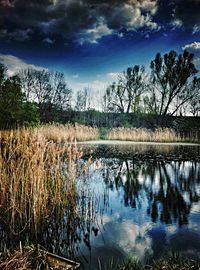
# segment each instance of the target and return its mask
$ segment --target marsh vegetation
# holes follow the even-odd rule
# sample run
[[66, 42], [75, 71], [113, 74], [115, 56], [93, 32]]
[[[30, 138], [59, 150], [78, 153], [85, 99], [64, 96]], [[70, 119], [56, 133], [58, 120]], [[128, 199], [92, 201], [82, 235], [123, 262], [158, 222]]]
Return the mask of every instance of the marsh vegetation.
[[175, 132], [175, 130], [166, 128], [162, 129], [157, 129], [153, 130], [141, 128], [114, 128], [110, 130], [109, 130], [106, 136], [107, 139], [110, 140], [132, 141], [136, 141], [151, 142], [191, 142], [198, 143], [199, 141], [199, 133], [198, 131], [194, 132], [188, 132], [187, 136], [178, 132]]

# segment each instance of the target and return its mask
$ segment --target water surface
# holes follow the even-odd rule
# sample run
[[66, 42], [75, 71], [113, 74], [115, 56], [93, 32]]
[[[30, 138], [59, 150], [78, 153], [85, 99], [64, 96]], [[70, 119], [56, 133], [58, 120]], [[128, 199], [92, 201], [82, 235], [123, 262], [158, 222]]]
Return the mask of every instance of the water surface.
[[136, 145], [96, 145], [93, 149], [93, 153], [98, 159], [94, 161], [85, 177], [85, 184], [90, 187], [91, 193], [96, 200], [96, 212], [98, 233], [90, 232], [89, 237], [90, 242], [89, 246], [82, 244], [80, 249], [83, 256], [82, 260], [86, 269], [96, 269], [98, 260], [103, 263], [112, 258], [117, 261], [126, 256], [137, 257], [144, 261], [148, 261], [159, 258], [166, 255], [169, 251], [175, 251], [189, 257], [196, 258], [200, 258], [200, 233], [199, 229], [200, 223], [200, 174], [199, 147], [190, 145]]

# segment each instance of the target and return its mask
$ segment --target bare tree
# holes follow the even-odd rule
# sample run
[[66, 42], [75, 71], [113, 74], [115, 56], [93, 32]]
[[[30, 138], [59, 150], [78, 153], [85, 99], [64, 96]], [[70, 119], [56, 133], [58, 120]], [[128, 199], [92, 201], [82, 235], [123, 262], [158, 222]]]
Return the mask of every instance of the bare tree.
[[91, 92], [90, 94], [91, 90], [88, 88], [84, 88], [83, 90], [79, 90], [76, 95], [76, 99], [75, 108], [76, 111], [86, 111], [90, 109], [91, 105]]
[[123, 113], [125, 112], [124, 105], [124, 100], [125, 90], [120, 88], [115, 82], [107, 87], [105, 95], [103, 97], [103, 103], [104, 103], [103, 107], [105, 112], [119, 112]]
[[189, 85], [191, 79], [197, 72], [197, 71], [193, 62], [194, 55], [186, 51], [179, 55], [174, 51], [172, 51], [162, 57], [159, 52], [151, 63], [150, 67], [152, 72], [151, 81], [152, 85], [151, 87], [156, 89], [157, 97], [155, 101], [157, 106], [159, 106], [158, 114], [163, 116], [167, 115], [173, 115], [186, 103], [195, 95], [194, 89]]
[[117, 83], [114, 83], [108, 87], [104, 96], [104, 104], [106, 104], [107, 110], [108, 111], [118, 111], [122, 113], [128, 113], [132, 112], [136, 113], [138, 111], [141, 98], [142, 94], [144, 93], [146, 89], [145, 84], [146, 79], [145, 70], [143, 66], [140, 66], [136, 65], [133, 67], [128, 67], [119, 78]]
[[71, 105], [72, 91], [68, 88], [64, 78], [64, 74], [59, 72], [50, 72], [44, 69], [44, 70], [27, 69], [19, 72], [19, 76], [21, 80], [22, 88], [26, 96], [27, 101], [37, 103], [40, 114], [43, 121], [50, 121], [52, 117], [52, 110], [64, 110], [68, 109]]
[[198, 117], [196, 116], [200, 116], [200, 78], [194, 78], [193, 82], [192, 83], [193, 90], [195, 94], [192, 99], [189, 100], [189, 108], [191, 114], [192, 112], [192, 115]]

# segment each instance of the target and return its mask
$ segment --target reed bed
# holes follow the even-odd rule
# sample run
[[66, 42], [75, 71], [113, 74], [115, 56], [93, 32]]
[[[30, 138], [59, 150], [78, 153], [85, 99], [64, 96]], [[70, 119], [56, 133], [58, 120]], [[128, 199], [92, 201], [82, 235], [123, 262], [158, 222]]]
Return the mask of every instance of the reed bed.
[[171, 129], [166, 128], [162, 129], [157, 129], [153, 131], [148, 129], [140, 128], [115, 128], [110, 130], [107, 134], [106, 139], [111, 140], [135, 141], [160, 142], [190, 142], [197, 143], [199, 142], [198, 133], [198, 132], [187, 135], [189, 136], [184, 136], [179, 133], [178, 133]]
[[98, 129], [94, 127], [90, 127], [82, 125], [75, 124], [74, 126], [70, 124], [63, 125], [59, 125], [53, 124], [55, 125], [47, 125], [40, 128], [40, 130], [45, 137], [49, 140], [51, 140], [55, 142], [58, 142], [75, 141], [73, 140], [80, 141], [95, 140], [99, 138], [99, 131]]
[[28, 229], [30, 230], [32, 234], [37, 234], [43, 222], [49, 218], [56, 208], [61, 208], [66, 205], [69, 209], [73, 205], [72, 209], [76, 209], [76, 205], [77, 193], [75, 183], [77, 173], [76, 162], [82, 155], [81, 151], [77, 149], [76, 145], [67, 143], [59, 144], [49, 140], [42, 128], [38, 129], [24, 129], [9, 131], [0, 131], [0, 219], [7, 227], [12, 234], [19, 234]]
[[173, 255], [168, 258], [162, 258], [158, 260], [153, 261], [153, 263], [144, 265], [140, 260], [136, 258], [132, 258], [124, 259], [124, 260], [121, 264], [119, 263], [116, 264], [112, 259], [107, 265], [102, 265], [100, 261], [99, 262], [99, 270], [151, 270], [199, 270], [200, 268], [200, 264], [199, 260], [194, 260], [182, 257], [178, 255]]

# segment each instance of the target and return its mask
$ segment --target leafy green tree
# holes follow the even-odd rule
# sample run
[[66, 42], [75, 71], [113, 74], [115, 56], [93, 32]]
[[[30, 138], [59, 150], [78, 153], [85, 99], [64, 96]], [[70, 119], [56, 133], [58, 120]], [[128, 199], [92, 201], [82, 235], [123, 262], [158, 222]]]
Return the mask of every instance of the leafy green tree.
[[38, 115], [34, 104], [29, 104], [25, 102], [25, 96], [22, 92], [21, 87], [21, 83], [19, 77], [17, 76], [8, 77], [6, 68], [0, 63], [0, 128], [6, 128], [15, 127], [19, 125], [24, 125], [30, 123], [37, 123], [39, 119], [38, 120]]

